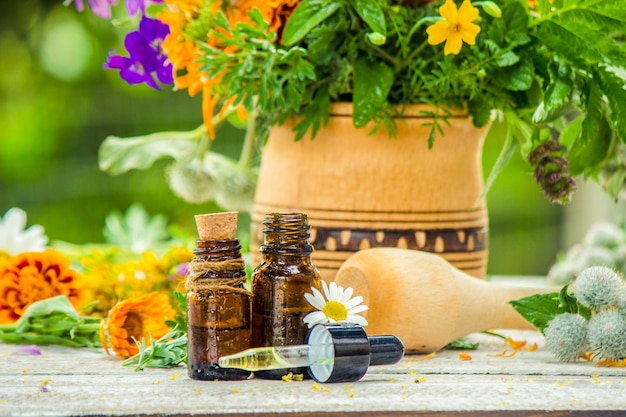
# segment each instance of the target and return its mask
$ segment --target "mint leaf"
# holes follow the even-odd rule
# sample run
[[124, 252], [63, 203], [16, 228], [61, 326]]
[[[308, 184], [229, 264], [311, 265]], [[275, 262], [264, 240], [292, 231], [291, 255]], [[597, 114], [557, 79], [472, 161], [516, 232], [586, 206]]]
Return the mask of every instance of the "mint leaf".
[[296, 8], [289, 18], [284, 28], [282, 38], [283, 42], [286, 46], [290, 46], [303, 39], [312, 29], [330, 16], [341, 7], [341, 2], [317, 0], [303, 0]]
[[380, 62], [373, 63], [367, 59], [359, 59], [355, 64], [353, 101], [354, 109], [353, 119], [355, 127], [362, 127], [375, 118], [377, 113], [383, 109], [393, 82], [394, 74], [393, 70], [384, 63]]
[[386, 28], [385, 17], [381, 8], [375, 1], [369, 0], [351, 0], [352, 5], [358, 14], [373, 31], [386, 36]]
[[531, 87], [534, 77], [534, 68], [532, 62], [529, 60], [522, 60], [516, 64], [499, 71], [493, 73], [493, 81], [503, 88], [513, 91], [523, 91], [527, 90]]

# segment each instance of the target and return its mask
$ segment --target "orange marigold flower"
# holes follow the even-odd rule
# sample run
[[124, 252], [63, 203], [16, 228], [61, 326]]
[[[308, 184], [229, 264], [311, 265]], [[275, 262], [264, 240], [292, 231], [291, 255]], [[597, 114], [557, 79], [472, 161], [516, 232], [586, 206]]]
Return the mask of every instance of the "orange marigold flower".
[[66, 295], [78, 311], [85, 305], [87, 296], [84, 287], [82, 277], [76, 270], [71, 269], [71, 262], [66, 256], [56, 250], [48, 249], [42, 252], [24, 252], [0, 262], [0, 324], [12, 323], [18, 320], [32, 303], [59, 295]]
[[108, 346], [110, 346], [119, 359], [125, 359], [137, 354], [139, 350], [137, 343], [144, 339], [147, 345], [150, 346], [150, 337], [156, 340], [167, 334], [170, 329], [164, 321], [174, 319], [175, 312], [171, 305], [168, 295], [154, 292], [137, 298], [128, 299], [117, 303], [109, 312], [107, 320], [102, 323], [100, 336], [106, 352], [109, 353]]
[[271, 31], [277, 33], [279, 39], [283, 27], [291, 13], [298, 4], [299, 0], [240, 0], [236, 2], [228, 2], [220, 0], [212, 0], [208, 4], [200, 0], [165, 0], [166, 8], [158, 15], [158, 19], [169, 26], [170, 32], [163, 42], [163, 48], [174, 68], [174, 81], [176, 89], [187, 89], [190, 96], [194, 96], [199, 93], [203, 93], [202, 108], [202, 116], [210, 138], [215, 138], [215, 130], [213, 124], [213, 117], [220, 101], [224, 107], [231, 97], [217, 93], [213, 90], [220, 85], [223, 75], [219, 74], [211, 78], [203, 71], [200, 62], [201, 53], [196, 42], [204, 42], [216, 48], [220, 47], [217, 39], [213, 33], [213, 29], [207, 27], [207, 33], [197, 33], [207, 24], [201, 20], [207, 19], [207, 15], [216, 14], [220, 9], [224, 12], [232, 27], [239, 23], [253, 23], [248, 16], [248, 12], [256, 8], [261, 12]]

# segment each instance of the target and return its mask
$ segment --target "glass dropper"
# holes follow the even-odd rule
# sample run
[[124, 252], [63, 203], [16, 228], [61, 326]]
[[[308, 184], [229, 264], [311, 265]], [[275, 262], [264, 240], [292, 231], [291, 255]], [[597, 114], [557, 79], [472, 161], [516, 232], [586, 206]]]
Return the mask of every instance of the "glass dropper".
[[365, 375], [369, 366], [376, 365], [390, 365], [400, 361], [404, 353], [404, 347], [401, 341], [395, 336], [378, 336], [368, 337], [361, 326], [316, 325], [308, 332], [306, 344], [299, 345], [250, 348], [236, 354], [220, 357], [217, 364], [223, 368], [236, 368], [254, 372], [263, 370], [284, 369], [298, 367], [308, 367], [308, 372], [317, 382], [343, 382], [356, 381]]

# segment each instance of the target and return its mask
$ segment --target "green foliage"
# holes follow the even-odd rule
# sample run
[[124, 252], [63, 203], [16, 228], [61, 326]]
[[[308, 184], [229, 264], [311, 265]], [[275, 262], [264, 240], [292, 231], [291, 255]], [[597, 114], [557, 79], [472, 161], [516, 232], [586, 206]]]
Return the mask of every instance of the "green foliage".
[[72, 347], [102, 347], [99, 336], [101, 318], [86, 317], [79, 314], [66, 296], [60, 295], [35, 302], [29, 306], [21, 317], [13, 324], [0, 325], [0, 341], [6, 343], [47, 345], [60, 345]]
[[[185, 35], [199, 47], [203, 73], [220, 81], [210, 87], [210, 99], [228, 107], [242, 105], [251, 116], [246, 139], [264, 141], [270, 128], [295, 117], [294, 141], [316, 133], [329, 119], [331, 102], [352, 102], [354, 126], [375, 131], [383, 126], [393, 136], [396, 117], [404, 104], [432, 104], [437, 109], [428, 140], [431, 148], [450, 115], [444, 109], [466, 109], [477, 128], [487, 125], [496, 113], [504, 119], [509, 133], [497, 165], [491, 170], [490, 183], [504, 167], [518, 145], [525, 159], [550, 141], [556, 143], [548, 161], [529, 161], [535, 179], [551, 202], [568, 202], [575, 184], [571, 177], [580, 174], [598, 181], [616, 198], [626, 187], [623, 165], [616, 157], [618, 143], [626, 144], [626, 48], [626, 4], [619, 0], [539, 0], [532, 10], [526, 0], [475, 1], [473, 6], [483, 7], [474, 23], [481, 28], [474, 42], [465, 40], [459, 53], [445, 55], [443, 45], [429, 43], [428, 27], [445, 18], [439, 12], [445, 0], [436, 0], [423, 5], [415, 1], [360, 0], [299, 0], [294, 10], [283, 11], [284, 25], [276, 32], [258, 9], [249, 10], [247, 19], [233, 19], [232, 9], [238, 5], [227, 3], [216, 14], [207, 0], [185, 28]], [[198, 167], [208, 149], [203, 132], [189, 136], [173, 133], [125, 139], [108, 137], [100, 152], [100, 167], [114, 174], [150, 167], [158, 158], [173, 158], [182, 172], [212, 183], [216, 180]], [[179, 187], [182, 198], [199, 194]], [[249, 154], [245, 152], [239, 163], [248, 166]], [[455, 8], [460, 6], [461, 0], [454, 0]]]
[[579, 303], [574, 296], [568, 293], [569, 284], [563, 287], [560, 292], [532, 295], [518, 300], [514, 300], [510, 302], [514, 309], [541, 332], [543, 333], [549, 322], [556, 316], [560, 314], [567, 313], [579, 314], [587, 320], [591, 315], [590, 310]]
[[[385, 1], [346, 0], [334, 2], [303, 0], [288, 19], [282, 34], [273, 33], [256, 10], [249, 13], [252, 24], [242, 23], [231, 26], [223, 14], [211, 19], [209, 33], [220, 39], [216, 45], [204, 45], [202, 63], [209, 74], [222, 77], [219, 96], [232, 97], [258, 116], [258, 133], [263, 137], [270, 127], [293, 117], [303, 116], [294, 130], [296, 141], [308, 133], [314, 134], [329, 116], [329, 101], [351, 101], [354, 105], [354, 125], [362, 128], [372, 122], [393, 132], [393, 118], [398, 104], [429, 103], [441, 108], [466, 108], [478, 127], [488, 123], [492, 110], [504, 113], [512, 135], [521, 145], [525, 154], [552, 135], [558, 135], [573, 120], [583, 128], [570, 131], [562, 156], [572, 164], [572, 174], [582, 173], [595, 178], [618, 140], [626, 138], [625, 116], [626, 93], [623, 88], [626, 78], [623, 42], [626, 35], [626, 7], [615, 1], [572, 0], [538, 3], [538, 11], [532, 13], [524, 0], [504, 0], [483, 6], [479, 24], [481, 29], [474, 45], [464, 45], [458, 55], [444, 55], [442, 45], [429, 45], [425, 27], [439, 18], [438, 7], [443, 1], [424, 6], [401, 5]], [[430, 146], [441, 131], [443, 118], [432, 123]], [[508, 140], [502, 155], [509, 159], [513, 147]], [[501, 163], [492, 172], [496, 175], [505, 164]]]
[[105, 220], [105, 226], [103, 234], [108, 243], [115, 245], [123, 250], [128, 250], [135, 253], [140, 254], [148, 249], [158, 247], [169, 240], [168, 223], [167, 219], [162, 215], [156, 215], [152, 217], [139, 205], [133, 203], [124, 215], [118, 212], [114, 212], [107, 216]]
[[164, 336], [157, 340], [150, 339], [150, 345], [144, 340], [137, 342], [140, 352], [122, 362], [124, 366], [135, 366], [135, 371], [139, 371], [146, 367], [171, 368], [179, 366], [187, 362], [187, 325], [185, 316], [186, 314], [186, 295], [175, 291], [172, 295], [176, 301], [179, 311], [174, 321], [166, 321], [171, 330]]

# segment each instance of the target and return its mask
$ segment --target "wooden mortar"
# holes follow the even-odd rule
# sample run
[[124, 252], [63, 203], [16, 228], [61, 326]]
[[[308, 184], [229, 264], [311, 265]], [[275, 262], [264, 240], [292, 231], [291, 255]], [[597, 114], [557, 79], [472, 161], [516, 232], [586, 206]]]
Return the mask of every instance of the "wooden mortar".
[[360, 251], [349, 257], [338, 270], [335, 281], [340, 286], [354, 288], [354, 296], [361, 295], [370, 309], [363, 314], [368, 320], [367, 332], [372, 335], [391, 334], [401, 338], [407, 352], [426, 353], [439, 350], [452, 341], [471, 333], [493, 329], [535, 329], [532, 325], [516, 312], [507, 302], [531, 295], [559, 290], [546, 287], [536, 288], [494, 284], [470, 276], [454, 267], [438, 255], [420, 251], [395, 248], [374, 248]]

